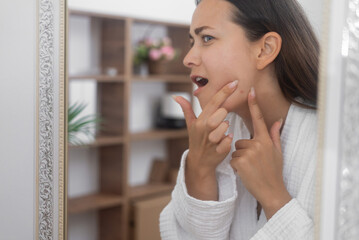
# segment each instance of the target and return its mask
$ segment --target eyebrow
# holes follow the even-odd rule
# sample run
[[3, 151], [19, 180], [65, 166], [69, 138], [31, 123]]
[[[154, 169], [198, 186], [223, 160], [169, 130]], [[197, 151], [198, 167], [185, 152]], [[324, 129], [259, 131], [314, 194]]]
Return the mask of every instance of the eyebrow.
[[[199, 27], [194, 30], [195, 34], [198, 35], [199, 35], [199, 32], [200, 34], [203, 30], [208, 29], [214, 29], [212, 27], [206, 26], [201, 26], [203, 27]], [[189, 32], [189, 38], [192, 39], [194, 38], [192, 36]]]

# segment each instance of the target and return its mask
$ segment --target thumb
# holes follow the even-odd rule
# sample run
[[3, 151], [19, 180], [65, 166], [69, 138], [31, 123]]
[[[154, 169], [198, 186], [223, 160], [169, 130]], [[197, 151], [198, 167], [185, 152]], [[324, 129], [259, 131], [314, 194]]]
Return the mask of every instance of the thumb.
[[277, 121], [272, 125], [270, 132], [270, 136], [274, 144], [278, 151], [282, 153], [281, 147], [280, 132], [281, 126], [282, 128], [283, 119], [281, 119]]
[[184, 114], [187, 126], [188, 129], [192, 124], [193, 121], [197, 119], [195, 115], [190, 102], [184, 98], [180, 96], [178, 96], [172, 95], [173, 99], [180, 105]]

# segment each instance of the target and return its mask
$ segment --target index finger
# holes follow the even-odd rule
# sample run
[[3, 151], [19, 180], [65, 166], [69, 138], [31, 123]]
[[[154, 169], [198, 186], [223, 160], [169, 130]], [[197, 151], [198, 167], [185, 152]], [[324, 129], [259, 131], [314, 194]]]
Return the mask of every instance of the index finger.
[[190, 102], [184, 98], [180, 96], [178, 96], [172, 95], [173, 98], [180, 106], [181, 107], [184, 114], [185, 119], [188, 130], [189, 128], [192, 124], [192, 122], [196, 120], [196, 117], [193, 110]]
[[254, 133], [254, 138], [255, 136], [264, 135], [268, 135], [268, 130], [264, 120], [264, 118], [256, 99], [255, 92], [254, 88], [252, 86], [250, 93], [249, 92], [248, 103], [250, 112], [252, 120], [252, 122]]
[[211, 100], [204, 108], [201, 115], [203, 116], [201, 117], [208, 117], [212, 115], [216, 110], [220, 108], [220, 107], [225, 101], [234, 91], [236, 88], [238, 84], [238, 80], [236, 80], [226, 85], [218, 92], [215, 95]]

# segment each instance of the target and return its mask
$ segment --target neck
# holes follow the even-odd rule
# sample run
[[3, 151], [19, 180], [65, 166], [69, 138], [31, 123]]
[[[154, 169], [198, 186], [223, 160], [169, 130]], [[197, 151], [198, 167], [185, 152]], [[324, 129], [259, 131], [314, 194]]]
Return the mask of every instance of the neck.
[[[269, 131], [274, 123], [279, 120], [283, 119], [283, 127], [291, 104], [287, 99], [286, 99], [280, 89], [279, 85], [271, 83], [272, 84], [265, 84], [264, 85], [262, 81], [261, 87], [254, 86], [256, 93], [256, 99], [259, 106], [263, 115], [268, 131]], [[244, 110], [236, 113], [240, 115], [249, 131], [252, 137], [253, 135], [253, 128], [251, 116], [248, 105], [247, 105], [245, 109], [241, 109]], [[278, 81], [273, 81], [276, 83]]]

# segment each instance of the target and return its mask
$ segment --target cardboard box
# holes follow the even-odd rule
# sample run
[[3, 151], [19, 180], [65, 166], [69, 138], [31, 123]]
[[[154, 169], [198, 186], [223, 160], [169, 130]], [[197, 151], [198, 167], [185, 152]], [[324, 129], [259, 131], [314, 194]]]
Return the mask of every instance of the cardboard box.
[[152, 164], [151, 170], [149, 178], [149, 183], [161, 183], [165, 182], [166, 178], [168, 174], [168, 162], [163, 160], [157, 159], [155, 159]]
[[170, 202], [171, 198], [170, 193], [165, 195], [158, 196], [143, 200], [138, 200], [133, 203], [133, 211], [134, 217], [133, 219], [134, 223], [133, 230], [133, 234], [134, 240], [161, 240], [159, 229], [159, 216], [164, 207]]

